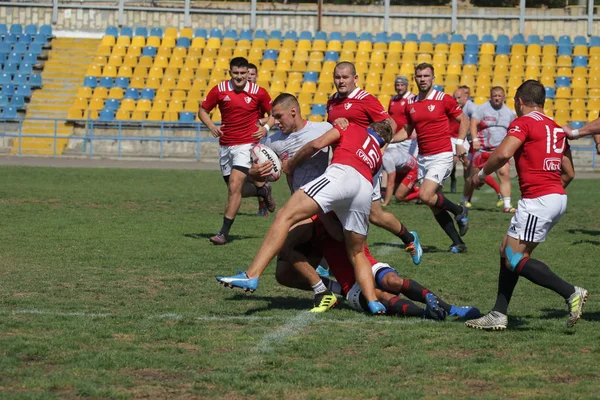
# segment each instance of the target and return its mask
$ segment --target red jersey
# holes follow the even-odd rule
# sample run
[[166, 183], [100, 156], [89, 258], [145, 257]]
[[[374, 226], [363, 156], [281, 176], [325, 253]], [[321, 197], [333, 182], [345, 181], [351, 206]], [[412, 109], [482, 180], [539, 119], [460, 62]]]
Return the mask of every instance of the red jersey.
[[[344, 293], [347, 294], [356, 281], [355, 276], [354, 269], [351, 262], [348, 257], [346, 247], [344, 242], [339, 242], [330, 237], [322, 224], [318, 215], [313, 218], [315, 229], [315, 236], [312, 241], [321, 249], [323, 256], [327, 261], [330, 270], [340, 284]], [[378, 262], [370, 253], [367, 245], [365, 243], [364, 252], [373, 267]]]
[[219, 144], [223, 146], [228, 146], [252, 143], [257, 141], [251, 136], [257, 129], [256, 122], [271, 110], [271, 99], [266, 90], [249, 81], [241, 92], [234, 91], [233, 86], [230, 81], [224, 81], [212, 88], [200, 106], [207, 111], [211, 111], [214, 107], [218, 105], [222, 116], [221, 127], [223, 134], [219, 139]]
[[389, 103], [388, 110], [389, 115], [393, 118], [397, 125], [397, 130], [401, 130], [403, 128], [407, 121], [405, 114], [405, 109], [409, 99], [415, 96], [412, 92], [407, 92], [402, 96], [397, 95], [391, 98]]
[[368, 129], [351, 123], [345, 130], [335, 127], [340, 133], [340, 139], [334, 145], [333, 156], [330, 164], [339, 164], [351, 166], [355, 169], [371, 183], [374, 176], [382, 166], [382, 155], [380, 145], [376, 139], [368, 133]]
[[365, 128], [370, 124], [374, 122], [380, 122], [390, 117], [381, 104], [374, 96], [363, 90], [356, 88], [348, 96], [343, 98], [337, 93], [330, 97], [327, 103], [328, 116], [327, 121], [333, 125], [337, 118], [346, 118], [349, 122]]
[[450, 118], [449, 121], [449, 130], [451, 138], [458, 138], [460, 127], [460, 122], [459, 122], [454, 118]]
[[432, 90], [425, 99], [420, 100], [418, 96], [409, 99], [405, 111], [405, 115], [409, 124], [417, 131], [417, 140], [419, 147], [419, 153], [424, 156], [437, 154], [445, 152], [452, 152], [452, 147], [450, 137], [450, 133], [449, 120], [457, 118], [462, 112], [461, 108], [453, 97], [437, 90]]
[[523, 142], [514, 155], [521, 193], [523, 198], [535, 198], [550, 194], [565, 194], [561, 178], [562, 159], [564, 152], [570, 148], [564, 131], [556, 122], [540, 112], [535, 111], [514, 120], [509, 126], [507, 136], [514, 136]]

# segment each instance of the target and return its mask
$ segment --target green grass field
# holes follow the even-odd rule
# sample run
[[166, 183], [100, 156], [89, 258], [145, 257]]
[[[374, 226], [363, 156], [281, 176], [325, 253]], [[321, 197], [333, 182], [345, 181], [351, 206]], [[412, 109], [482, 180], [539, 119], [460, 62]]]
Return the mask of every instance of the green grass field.
[[[277, 286], [270, 266], [254, 295], [222, 288], [214, 281], [215, 274], [231, 274], [249, 264], [273, 218], [255, 218], [256, 200], [246, 199], [232, 230], [233, 241], [225, 247], [213, 247], [207, 240], [221, 225], [225, 188], [217, 171], [25, 168], [3, 167], [0, 199], [0, 399], [146, 398], [179, 399], [203, 398], [310, 399], [443, 398], [597, 398], [600, 357], [600, 269], [600, 220], [597, 216], [600, 180], [577, 180], [569, 187], [569, 210], [536, 254], [564, 278], [591, 291], [582, 319], [571, 332], [566, 330], [567, 307], [559, 296], [523, 280], [517, 287], [510, 309], [509, 330], [491, 333], [471, 330], [453, 318], [441, 323], [422, 320], [362, 315], [349, 309], [344, 303], [324, 315], [311, 314], [312, 294]], [[467, 240], [469, 254], [446, 255], [448, 241], [425, 206], [395, 204], [389, 207], [410, 229], [419, 230], [426, 253], [421, 266], [414, 266], [397, 238], [373, 226], [368, 238], [373, 254], [453, 303], [474, 305], [487, 312], [495, 300], [499, 242], [511, 218], [495, 208], [495, 194], [478, 191]], [[276, 199], [282, 204], [287, 197], [283, 182], [275, 184]]]

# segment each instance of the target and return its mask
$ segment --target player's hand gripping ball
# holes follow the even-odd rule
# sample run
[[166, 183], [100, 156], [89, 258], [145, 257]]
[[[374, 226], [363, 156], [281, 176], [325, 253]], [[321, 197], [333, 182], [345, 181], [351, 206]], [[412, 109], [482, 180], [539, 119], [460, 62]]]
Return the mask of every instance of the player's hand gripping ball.
[[265, 179], [271, 182], [277, 181], [280, 178], [282, 171], [281, 161], [280, 160], [273, 150], [269, 147], [261, 144], [256, 144], [251, 150], [251, 158], [253, 163], [261, 164], [268, 161], [272, 162], [272, 168], [270, 173]]

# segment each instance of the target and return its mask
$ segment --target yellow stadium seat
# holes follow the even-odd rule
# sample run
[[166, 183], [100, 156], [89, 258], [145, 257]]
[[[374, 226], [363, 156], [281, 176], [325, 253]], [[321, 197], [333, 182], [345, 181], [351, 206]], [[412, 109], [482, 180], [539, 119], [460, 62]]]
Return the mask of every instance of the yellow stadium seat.
[[157, 121], [162, 121], [163, 112], [154, 110], [151, 110], [147, 115], [147, 120], [156, 122]]
[[120, 77], [122, 77], [131, 78], [133, 74], [133, 71], [131, 67], [125, 65], [121, 67], [118, 70], [117, 76]]
[[71, 107], [68, 112], [68, 114], [67, 118], [70, 120], [79, 119], [83, 119], [84, 117], [83, 118], [84, 109], [73, 107]]
[[210, 37], [206, 43], [205, 48], [215, 49], [219, 49], [221, 46], [221, 41], [219, 38], [215, 37]]
[[309, 121], [314, 122], [323, 122], [324, 120], [323, 116], [319, 115], [310, 115], [308, 119]]
[[148, 88], [156, 90], [160, 88], [161, 82], [161, 78], [159, 77], [153, 76], [149, 76], [146, 80], [146, 82], [145, 87]]
[[556, 64], [556, 57], [553, 55], [545, 55], [542, 57], [541, 64], [543, 66], [550, 66], [554, 67]]
[[298, 102], [301, 104], [311, 104], [313, 101], [313, 93], [310, 93], [301, 91], [298, 96]]
[[534, 80], [538, 80], [541, 74], [540, 68], [537, 66], [527, 66], [525, 73], [525, 80], [530, 80], [530, 79]]
[[179, 46], [174, 48], [173, 48], [171, 57], [185, 58], [187, 55], [187, 50], [185, 47]]
[[118, 110], [117, 111], [115, 117], [116, 120], [122, 121], [126, 121], [131, 119], [131, 112], [126, 110], [120, 109]]
[[163, 46], [162, 46], [158, 48], [156, 57], [162, 57], [167, 58], [167, 59], [171, 57], [172, 51], [173, 49], [169, 47]]
[[456, 43], [451, 43], [450, 48], [450, 54], [464, 54], [464, 44], [462, 43], [454, 42]]
[[261, 76], [263, 71], [268, 72], [270, 72], [274, 70], [275, 68], [275, 61], [273, 60], [265, 60], [260, 64]]
[[536, 55], [528, 55], [526, 58], [525, 64], [528, 66], [538, 66], [541, 64], [540, 61], [540, 57]]
[[385, 63], [386, 57], [386, 53], [385, 53], [382, 51], [373, 51], [371, 54], [370, 58], [370, 62], [373, 63]]
[[307, 71], [317, 72], [321, 72], [322, 64], [320, 61], [309, 61], [306, 68]]
[[120, 36], [117, 38], [116, 45], [127, 47], [131, 44], [131, 38], [127, 36]]
[[600, 55], [590, 55], [590, 56], [588, 59], [588, 66], [591, 68], [589, 69], [595, 68], [599, 68], [600, 66]]
[[543, 46], [542, 51], [542, 55], [545, 56], [551, 56], [556, 57], [557, 51], [557, 46], [552, 44], [547, 44]]
[[170, 100], [171, 96], [171, 90], [166, 88], [161, 87], [156, 91], [156, 95], [155, 96], [154, 101], [161, 100], [166, 101]]
[[285, 60], [289, 61], [293, 60], [295, 51], [288, 49], [283, 49], [279, 52], [278, 57], [278, 61], [281, 60]]
[[341, 52], [342, 50], [342, 45], [341, 41], [335, 40], [329, 40], [327, 44], [327, 51], [332, 51]]
[[148, 76], [148, 68], [143, 66], [138, 65], [138, 66], [134, 68], [133, 73], [133, 77], [140, 77], [144, 78]]
[[434, 48], [434, 52], [439, 53], [447, 53], [449, 52], [449, 48], [448, 44], [442, 43], [437, 43]]
[[183, 37], [187, 38], [191, 40], [192, 39], [194, 35], [193, 30], [192, 28], [183, 28], [179, 33], [179, 37]]
[[449, 85], [458, 86], [460, 82], [460, 74], [448, 74], [445, 79], [445, 82], [446, 86]]
[[222, 41], [221, 45], [221, 49], [232, 49], [236, 47], [236, 42], [234, 38], [224, 38]]
[[[108, 62], [108, 61], [107, 57], [103, 56], [95, 56], [92, 63], [98, 66], [102, 66], [101, 67], [105, 66]], [[117, 57], [119, 56], [114, 56]]]
[[474, 98], [474, 103], [479, 106], [487, 102], [489, 98], [490, 97], [482, 96], [478, 96]]
[[388, 46], [388, 52], [391, 53], [401, 53], [403, 50], [403, 46], [402, 42], [398, 41], [391, 41]]
[[312, 46], [311, 41], [309, 40], [303, 39], [298, 41], [296, 49], [298, 50], [309, 51], [311, 50]]
[[463, 57], [462, 54], [454, 53], [450, 53], [448, 57], [448, 65], [458, 65], [462, 66], [463, 61]]
[[112, 48], [108, 45], [99, 45], [98, 49], [96, 53], [97, 56], [107, 57], [111, 55]]
[[353, 62], [354, 62], [355, 58], [354, 57], [354, 51], [349, 50], [345, 50], [341, 52], [340, 57], [340, 61]]
[[582, 98], [572, 98], [570, 102], [570, 107], [573, 112], [575, 110], [586, 111], [586, 101]]
[[141, 111], [148, 112], [150, 111], [152, 106], [152, 102], [150, 100], [146, 99], [139, 99], [137, 102], [135, 107], [135, 111]]
[[402, 63], [400, 67], [399, 74], [402, 75], [406, 75], [413, 74], [414, 72], [414, 67], [413, 63]]
[[379, 51], [384, 52], [384, 53], [388, 51], [388, 47], [386, 43], [382, 42], [377, 42], [373, 44], [373, 51]]
[[370, 52], [373, 50], [373, 45], [371, 41], [367, 40], [362, 40], [364, 41], [359, 41], [357, 48], [357, 51], [361, 51]]
[[251, 49], [262, 50], [266, 49], [267, 47], [267, 43], [265, 39], [263, 38], [254, 38], [252, 42]]
[[312, 93], [316, 93], [317, 89], [317, 86], [315, 82], [304, 82], [302, 85], [301, 91], [303, 92]]
[[554, 87], [555, 83], [555, 78], [552, 76], [545, 75], [547, 76], [542, 75], [541, 79], [540, 77], [540, 82], [546, 87]]
[[481, 66], [489, 67], [493, 66], [494, 62], [494, 56], [491, 54], [482, 54], [479, 56], [479, 60], [478, 65]]
[[591, 89], [600, 89], [600, 78], [596, 75], [592, 76], [591, 75], [588, 81], [588, 88]]
[[571, 67], [561, 67], [557, 68], [557, 76], [562, 76], [571, 77], [572, 73], [572, 71]]
[[431, 63], [432, 61], [432, 55], [428, 53], [419, 53], [417, 57], [416, 64], [425, 63]]
[[109, 77], [113, 78], [117, 77], [117, 68], [113, 66], [109, 65], [107, 65], [103, 68], [102, 73], [102, 77]]
[[309, 57], [308, 60], [311, 61], [323, 62], [324, 60], [324, 53], [321, 51], [312, 51], [309, 53]]
[[495, 54], [495, 45], [491, 43], [482, 43], [480, 47], [480, 54], [484, 54], [493, 55]]
[[518, 55], [524, 55], [526, 52], [526, 48], [524, 44], [516, 43], [518, 44], [513, 44], [511, 48], [511, 56]]
[[155, 66], [151, 68], [148, 73], [148, 77], [162, 78], [164, 75], [164, 73], [163, 68], [156, 66]]
[[284, 39], [282, 43], [282, 49], [285, 49], [294, 50], [297, 48], [297, 44], [295, 40], [293, 39]]
[[79, 98], [83, 98], [87, 99], [92, 97], [92, 93], [93, 89], [89, 87], [83, 86], [79, 87], [78, 86], [77, 97]]
[[193, 38], [191, 43], [190, 48], [194, 48], [203, 49], [206, 47], [206, 42], [205, 38], [201, 37], [197, 37]]
[[408, 41], [404, 43], [404, 52], [407, 53], [417, 53], [418, 51], [418, 43], [413, 41]]
[[354, 64], [358, 75], [360, 76], [365, 74], [369, 71], [369, 67], [368, 62], [355, 62]]
[[599, 115], [599, 110], [595, 109], [597, 110], [592, 110], [588, 112], [588, 117], [587, 121], [590, 122], [595, 120], [598, 119]]
[[166, 111], [168, 112], [165, 112], [163, 117], [163, 121], [168, 122], [175, 122], [179, 120], [179, 112], [170, 111]]
[[506, 87], [507, 81], [506, 77], [505, 75], [501, 76], [494, 75], [492, 79], [492, 86], [495, 86]]
[[500, 55], [496, 55], [494, 59], [494, 64], [497, 65], [509, 65], [510, 60], [508, 55], [502, 54]]
[[87, 69], [85, 77], [86, 76], [100, 77], [102, 74], [102, 68], [99, 66], [94, 64], [90, 64]]
[[95, 96], [91, 98], [88, 106], [88, 110], [90, 110], [99, 111], [103, 109], [104, 105], [104, 98], [106, 97], [95, 97]]
[[176, 86], [176, 81], [174, 78], [170, 77], [164, 77], [161, 82], [160, 88], [169, 89], [174, 89]]
[[326, 104], [329, 98], [330, 94], [329, 92], [321, 92], [317, 91], [314, 96], [314, 104]]
[[394, 81], [386, 81], [381, 84], [381, 89], [380, 93], [386, 95], [395, 95], [396, 93]]
[[415, 64], [417, 59], [416, 53], [408, 52], [404, 52], [402, 58], [402, 63], [409, 64], [407, 63], [414, 64]]
[[[130, 80], [130, 85], [129, 87], [136, 89], [143, 89], [145, 86], [145, 78], [140, 76], [136, 76], [134, 75]], [[136, 71], [138, 67], [139, 68], [138, 66], [136, 69]]]
[[167, 110], [167, 107], [168, 101], [164, 99], [159, 99], [155, 98], [152, 104], [152, 106], [151, 110], [154, 111], [158, 111], [163, 112]]
[[166, 68], [168, 65], [169, 61], [167, 57], [165, 56], [159, 56], [157, 55], [154, 60], [153, 64], [153, 68]]
[[421, 42], [418, 47], [418, 52], [421, 53], [433, 53], [434, 51], [433, 43], [429, 42]]
[[149, 68], [152, 67], [154, 61], [152, 57], [148, 56], [143, 56], [139, 58], [137, 65], [137, 67]]
[[269, 39], [266, 47], [269, 49], [273, 49], [278, 50], [281, 48], [281, 41], [278, 39], [272, 38], [270, 39]]
[[541, 45], [537, 44], [531, 44], [527, 46], [527, 55], [530, 56], [539, 56], [542, 54]]
[[183, 111], [197, 113], [199, 109], [199, 102], [195, 100], [189, 100], [185, 102], [185, 103]]
[[88, 98], [86, 97], [77, 97], [72, 105], [72, 108], [83, 110], [87, 109], [88, 105]]
[[230, 60], [226, 58], [218, 58], [215, 63], [215, 67], [216, 69], [227, 70], [229, 69], [229, 64]]
[[290, 60], [285, 60], [279, 59], [278, 61], [275, 69], [281, 71], [290, 71], [291, 69], [291, 64]]
[[116, 42], [116, 38], [114, 36], [110, 35], [106, 35], [102, 37], [101, 42], [100, 44], [103, 46], [114, 46]]
[[400, 66], [398, 62], [389, 62], [389, 61], [385, 64], [385, 68], [383, 72], [392, 74], [397, 75], [400, 69]]
[[571, 89], [567, 87], [561, 87], [556, 89], [555, 99], [570, 99], [571, 97]]
[[173, 97], [169, 103], [167, 111], [170, 112], [179, 112], [183, 111], [183, 101], [179, 99], [173, 99]]
[[556, 123], [562, 126], [567, 124], [567, 123], [570, 119], [570, 112], [568, 108], [564, 109], [556, 108], [554, 114], [554, 119]]
[[232, 58], [233, 57], [239, 57], [248, 58], [248, 50], [250, 49], [239, 48], [241, 47], [236, 47], [233, 52]]
[[523, 77], [525, 73], [525, 68], [524, 64], [517, 64], [511, 66], [509, 72], [509, 76], [514, 76]]
[[344, 41], [342, 45], [342, 51], [350, 51], [354, 52], [357, 51], [357, 43], [354, 41], [350, 40], [348, 41]]
[[566, 55], [562, 55], [557, 57], [557, 61], [556, 63], [557, 67], [571, 67], [572, 65], [572, 61], [571, 56]]
[[285, 92], [293, 94], [296, 94], [300, 92], [301, 86], [301, 82], [297, 81], [288, 81], [288, 82], [285, 88]]
[[173, 27], [168, 27], [164, 29], [163, 37], [177, 38], [178, 34], [177, 28]]
[[581, 67], [574, 67], [573, 70], [573, 78], [587, 78], [588, 74], [588, 70], [587, 67], [579, 66]]
[[180, 79], [185, 79], [192, 80], [195, 76], [195, 72], [194, 68], [192, 68], [184, 66], [180, 71], [179, 78]]
[[380, 89], [380, 85], [376, 83], [370, 83], [365, 86], [365, 90], [373, 95], [377, 97], [379, 95]]
[[592, 99], [589, 99], [587, 102], [586, 110], [590, 111], [595, 110], [600, 110], [600, 98], [596, 98]]
[[366, 84], [372, 84], [372, 83], [376, 84], [380, 84], [381, 82], [381, 77], [380, 73], [373, 72], [369, 72], [366, 76]]
[[308, 61], [309, 57], [309, 53], [308, 50], [296, 50], [293, 57], [293, 61], [300, 61], [304, 62]]
[[300, 103], [300, 109], [301, 115], [305, 116], [310, 114], [311, 104], [307, 103]]
[[[450, 95], [454, 95], [453, 94], [458, 88], [458, 84], [446, 84], [444, 87], [444, 92]], [[413, 90], [411, 86], [411, 88], [411, 93]]]
[[321, 81], [318, 83], [317, 92], [321, 92], [329, 94], [334, 92], [334, 87], [333, 82], [325, 82]]
[[138, 56], [128, 55], [123, 59], [123, 66], [126, 66], [132, 68], [136, 67], [138, 64]]
[[285, 91], [285, 82], [280, 80], [274, 80], [276, 81], [272, 81], [270, 87], [270, 92], [276, 92], [281, 93]]
[[[492, 76], [492, 67], [489, 65], [480, 65], [479, 68], [478, 73], [479, 75]], [[437, 74], [437, 69], [436, 71], [436, 76]]]
[[146, 46], [156, 47], [156, 48], [160, 47], [161, 41], [161, 40], [159, 37], [155, 36], [149, 36], [146, 40]]
[[356, 53], [354, 61], [357, 62], [369, 62], [370, 58], [370, 53], [368, 52], [360, 51]]
[[446, 75], [447, 73], [447, 71], [446, 64], [434, 64], [436, 63], [433, 64], [434, 68], [436, 77], [442, 77]]
[[591, 99], [595, 99], [600, 98], [600, 89], [598, 88], [590, 88], [588, 91], [588, 97]]
[[588, 56], [588, 47], [585, 45], [577, 45], [573, 47], [573, 56]]
[[88, 109], [84, 114], [84, 118], [94, 120], [98, 119], [99, 115], [99, 112], [96, 110], [90, 110]]
[[134, 121], [145, 121], [146, 119], [147, 112], [139, 110], [136, 110], [131, 113], [131, 120]]
[[207, 89], [207, 83], [205, 79], [195, 79], [192, 84], [192, 91], [202, 91], [206, 89]]

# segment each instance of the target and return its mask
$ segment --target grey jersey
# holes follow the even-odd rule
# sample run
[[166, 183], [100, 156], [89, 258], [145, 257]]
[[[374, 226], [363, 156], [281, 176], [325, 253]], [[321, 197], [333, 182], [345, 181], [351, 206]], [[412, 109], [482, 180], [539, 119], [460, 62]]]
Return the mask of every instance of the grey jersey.
[[411, 167], [416, 163], [416, 159], [410, 154], [402, 147], [394, 146], [388, 146], [385, 151], [383, 157], [383, 166], [384, 170], [388, 173], [394, 172], [398, 169], [401, 169], [407, 166]]
[[463, 112], [470, 120], [478, 108], [477, 105], [470, 100], [467, 100], [464, 107], [462, 109]]
[[[264, 144], [273, 149], [280, 158], [286, 154], [293, 157], [298, 150], [304, 145], [321, 136], [326, 132], [332, 129], [332, 125], [326, 122], [314, 122], [308, 121], [304, 127], [298, 131], [288, 134], [284, 134], [280, 131], [270, 136], [265, 140]], [[303, 185], [323, 174], [329, 163], [329, 147], [319, 150], [312, 158], [305, 161], [294, 170], [292, 180], [292, 191], [295, 192]]]
[[478, 134], [483, 151], [493, 151], [502, 141], [506, 135], [508, 127], [512, 121], [516, 118], [516, 114], [504, 104], [499, 110], [494, 109], [489, 101], [478, 108], [473, 116], [478, 122]]

